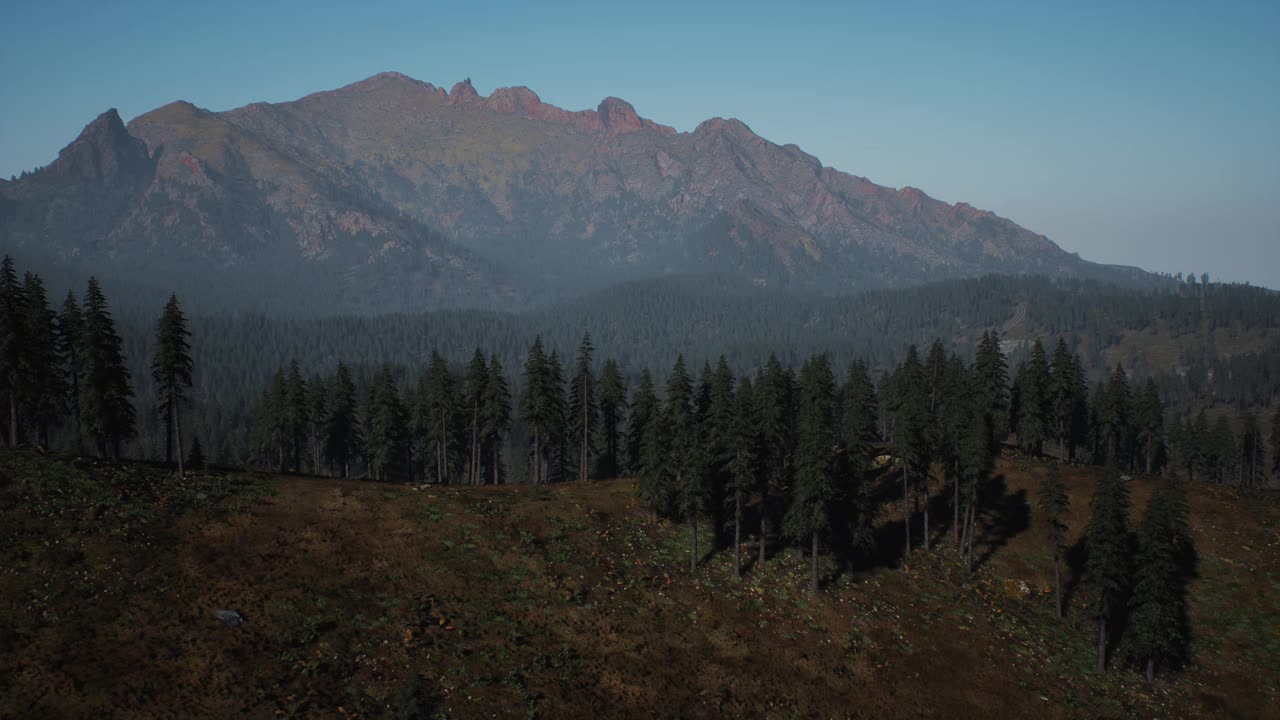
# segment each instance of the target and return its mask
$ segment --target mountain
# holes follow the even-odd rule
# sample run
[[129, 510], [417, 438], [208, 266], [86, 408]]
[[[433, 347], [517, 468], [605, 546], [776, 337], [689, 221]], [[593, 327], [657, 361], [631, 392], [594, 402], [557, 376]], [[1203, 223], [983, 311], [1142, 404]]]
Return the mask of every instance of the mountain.
[[220, 113], [177, 101], [124, 123], [113, 109], [93, 121], [53, 164], [0, 187], [0, 239], [4, 250], [39, 263], [111, 266], [135, 276], [181, 280], [190, 293], [257, 305], [290, 298], [309, 307], [367, 311], [465, 306], [511, 308], [633, 279], [694, 272], [727, 273], [763, 285], [829, 293], [999, 272], [1141, 281], [1141, 271], [1089, 264], [1046, 239], [990, 212], [935, 200], [916, 188], [893, 189], [826, 167], [794, 145], [779, 146], [760, 137], [739, 120], [712, 118], [685, 134], [642, 117], [626, 101], [607, 97], [596, 109], [571, 112], [544, 103], [529, 88], [503, 88], [481, 97], [467, 79], [448, 91], [392, 72], [281, 104], [258, 103]]

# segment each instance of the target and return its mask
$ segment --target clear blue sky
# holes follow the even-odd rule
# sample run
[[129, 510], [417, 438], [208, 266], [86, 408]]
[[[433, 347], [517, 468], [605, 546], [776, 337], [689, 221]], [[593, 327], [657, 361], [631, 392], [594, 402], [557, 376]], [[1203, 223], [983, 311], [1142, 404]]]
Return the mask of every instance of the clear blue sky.
[[528, 85], [545, 100], [570, 109], [593, 107], [608, 94], [628, 99], [643, 115], [685, 131], [709, 116], [738, 117], [770, 141], [798, 144], [829, 165], [891, 186], [914, 185], [939, 198], [994, 210], [1090, 259], [1170, 272], [1189, 271], [1280, 288], [1280, 1], [1113, 3], [961, 2], [630, 2], [616, 7], [549, 0], [513, 3], [187, 2], [6, 2], [0, 13], [0, 176], [47, 163], [97, 113], [116, 106], [126, 119], [178, 98], [218, 111], [261, 100], [282, 101], [393, 69], [446, 87], [468, 75], [483, 94], [504, 85]]

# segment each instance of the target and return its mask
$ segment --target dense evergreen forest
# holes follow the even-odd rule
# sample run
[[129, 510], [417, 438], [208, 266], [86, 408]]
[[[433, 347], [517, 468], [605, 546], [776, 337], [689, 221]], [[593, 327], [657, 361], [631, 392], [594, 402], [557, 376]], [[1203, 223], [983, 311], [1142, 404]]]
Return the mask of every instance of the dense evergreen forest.
[[[683, 523], [689, 532], [689, 573], [698, 573], [701, 541], [717, 551], [733, 548], [735, 576], [742, 574], [742, 549], [754, 534], [763, 567], [770, 546], [789, 545], [810, 558], [809, 590], [820, 591], [819, 558], [825, 552], [857, 555], [873, 544], [873, 526], [889, 488], [899, 482], [903, 548], [946, 542], [971, 567], [976, 521], [990, 510], [995, 459], [1005, 446], [1053, 461], [1041, 495], [1055, 561], [1062, 555], [1061, 517], [1068, 509], [1057, 463], [1091, 462], [1110, 468], [1096, 490], [1085, 540], [1087, 576], [1097, 589], [1098, 670], [1103, 671], [1114, 648], [1148, 675], [1183, 662], [1188, 637], [1185, 588], [1195, 565], [1179, 477], [1184, 476], [1255, 489], [1280, 469], [1274, 453], [1268, 458], [1259, 418], [1247, 412], [1238, 434], [1224, 415], [1211, 428], [1203, 410], [1188, 423], [1176, 415], [1171, 426], [1154, 377], [1135, 388], [1121, 364], [1091, 390], [1083, 357], [1059, 337], [1051, 353], [1035, 338], [1024, 361], [1012, 372], [998, 332], [987, 330], [979, 336], [971, 362], [936, 339], [923, 355], [914, 343], [877, 381], [861, 358], [845, 366], [841, 381], [827, 353], [810, 354], [795, 368], [771, 353], [760, 368], [735, 370], [726, 355], [693, 367], [678, 353], [660, 391], [647, 367], [632, 391], [617, 361], [606, 359], [599, 373], [593, 336], [585, 332], [568, 364], [535, 336], [513, 383], [499, 355], [476, 350], [463, 368], [436, 352], [412, 373], [385, 363], [361, 380], [340, 360], [330, 374], [306, 377], [297, 361], [275, 371], [256, 404], [249, 439], [248, 463], [269, 469], [401, 482], [487, 484], [517, 480], [537, 484], [631, 474], [637, 478], [638, 501], [647, 512]], [[70, 293], [56, 313], [38, 277], [28, 273], [21, 282], [8, 258], [0, 268], [7, 445], [50, 445], [55, 426], [71, 438], [72, 450], [119, 458], [139, 427], [131, 373], [101, 286], [91, 278], [82, 304]], [[186, 449], [182, 419], [191, 403], [196, 370], [187, 318], [173, 295], [156, 322], [150, 374], [168, 462], [180, 473], [209, 462], [197, 430]], [[1135, 532], [1130, 530], [1126, 471], [1151, 474], [1170, 469]], [[1271, 421], [1271, 442], [1280, 440], [1279, 414]]]
[[[275, 317], [198, 314], [182, 317], [192, 374], [180, 398], [173, 397], [173, 374], [158, 379], [152, 365], [161, 349], [157, 308], [145, 311], [124, 303], [117, 329], [99, 282], [83, 298], [105, 328], [105, 316], [118, 343], [112, 350], [127, 374], [132, 427], [111, 441], [132, 457], [171, 458], [176, 430], [186, 455], [195, 441], [209, 462], [240, 466], [262, 461], [261, 442], [253, 420], [263, 413], [263, 389], [277, 377], [318, 388], [332, 382], [340, 361], [354, 397], [364, 402], [380, 380], [390, 379], [400, 393], [415, 392], [425, 367], [462, 388], [476, 348], [483, 348], [485, 364], [520, 369], [535, 338], [558, 363], [590, 331], [595, 350], [588, 369], [597, 374], [607, 369], [626, 395], [637, 393], [646, 376], [660, 389], [672, 379], [661, 372], [680, 353], [694, 369], [723, 358], [738, 374], [756, 373], [772, 363], [794, 370], [819, 353], [836, 369], [862, 363], [878, 385], [904, 360], [905, 348], [938, 342], [945, 351], [971, 363], [984, 334], [996, 330], [1010, 366], [1015, 399], [1026, 367], [1036, 373], [1036, 338], [1060, 337], [1094, 396], [1120, 363], [1136, 386], [1154, 390], [1163, 406], [1166, 445], [1189, 446], [1183, 437], [1214, 437], [1217, 450], [1192, 452], [1185, 466], [1224, 480], [1259, 476], [1255, 455], [1267, 453], [1274, 402], [1280, 395], [1280, 295], [1263, 289], [1178, 277], [1152, 291], [1121, 288], [1093, 282], [998, 276], [838, 298], [787, 295], [711, 275], [633, 283], [530, 314], [458, 311], [366, 317]], [[86, 438], [59, 420], [79, 412], [74, 335], [82, 313], [74, 291], [54, 311], [39, 277], [29, 273], [20, 281], [12, 262], [5, 263], [8, 326], [28, 325], [31, 338], [53, 338], [60, 370], [40, 382], [71, 382], [73, 400], [55, 408], [27, 408], [43, 439], [57, 447], [73, 447]], [[1162, 358], [1141, 351], [1146, 339], [1183, 341], [1176, 355]], [[525, 418], [515, 412], [507, 435], [518, 445], [531, 433]], [[503, 461], [522, 479], [532, 477], [522, 453], [509, 453]], [[526, 373], [515, 372], [507, 378], [513, 398], [527, 394]], [[184, 433], [167, 407], [186, 407]], [[53, 367], [52, 361], [27, 360], [31, 367]], [[174, 297], [164, 313], [181, 312]], [[607, 368], [595, 358], [614, 358]]]

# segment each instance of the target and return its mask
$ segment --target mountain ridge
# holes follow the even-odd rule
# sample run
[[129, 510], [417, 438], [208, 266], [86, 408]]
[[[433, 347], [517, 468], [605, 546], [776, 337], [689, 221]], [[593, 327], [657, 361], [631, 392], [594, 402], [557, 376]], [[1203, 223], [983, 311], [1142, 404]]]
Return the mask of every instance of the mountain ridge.
[[[218, 113], [178, 100], [123, 123], [113, 110], [97, 118], [51, 165], [0, 189], [0, 235], [6, 248], [55, 261], [141, 263], [156, 272], [213, 267], [226, 283], [236, 284], [267, 266], [336, 290], [335, 305], [372, 311], [455, 306], [508, 307], [604, 287], [625, 280], [693, 272], [728, 272], [764, 285], [835, 293], [999, 272], [1143, 282], [1142, 271], [1091, 264], [991, 211], [937, 200], [915, 187], [889, 188], [827, 166], [795, 144], [776, 145], [735, 119], [711, 118], [685, 133], [643, 117], [625, 100], [608, 96], [594, 109], [571, 111], [546, 103], [528, 87], [500, 88], [483, 97], [466, 78], [448, 90], [390, 71], [283, 103], [254, 103]], [[84, 218], [75, 207], [106, 207]]]

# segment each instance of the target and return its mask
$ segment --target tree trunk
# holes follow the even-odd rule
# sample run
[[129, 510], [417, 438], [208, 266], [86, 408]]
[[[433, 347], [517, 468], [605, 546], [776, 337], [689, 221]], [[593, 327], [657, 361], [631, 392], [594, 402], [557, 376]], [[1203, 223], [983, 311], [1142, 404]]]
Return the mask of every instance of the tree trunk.
[[1056, 619], [1062, 620], [1062, 605], [1061, 596], [1060, 573], [1060, 563], [1057, 552], [1055, 550], [1054, 565], [1054, 575], [1055, 603]]
[[762, 501], [760, 524], [759, 560], [760, 567], [763, 568], [766, 558], [767, 521]]
[[534, 434], [533, 463], [533, 483], [536, 485], [540, 484], [541, 462], [540, 434], [539, 430], [535, 425]]
[[811, 592], [815, 595], [818, 591], [818, 563], [819, 541], [816, 529], [812, 534], [811, 563]]
[[953, 480], [954, 487], [953, 516], [953, 532], [958, 550], [960, 546], [962, 532], [960, 526], [960, 484], [961, 480], [957, 460]]
[[[691, 533], [691, 543], [690, 570], [691, 574], [696, 573], [698, 561], [698, 518], [696, 512], [691, 512], [689, 518]], [[677, 483], [681, 477], [677, 473]]]
[[481, 484], [481, 474], [479, 466], [480, 460], [480, 456], [478, 430], [478, 404], [473, 404], [473, 414], [469, 482], [472, 486]]
[[1098, 636], [1097, 659], [1097, 672], [1104, 673], [1106, 669], [1106, 622], [1105, 615], [1100, 615], [1098, 619], [1098, 628], [1099, 632]]
[[1153, 683], [1155, 678], [1155, 657], [1147, 657], [1145, 664], [1145, 675], [1148, 683]]
[[583, 386], [582, 403], [582, 436], [580, 442], [579, 473], [579, 481], [586, 482], [588, 478], [588, 462], [589, 442], [588, 411], [586, 395], [585, 391], [586, 383], [584, 378]]
[[10, 447], [18, 447], [18, 431], [16, 405], [16, 393], [11, 389], [9, 395], [9, 443]]
[[909, 475], [906, 463], [904, 461], [903, 468], [903, 498], [904, 520], [905, 542], [905, 554], [909, 555], [911, 551], [911, 538], [910, 534], [911, 530], [910, 524], [911, 518], [910, 495], [909, 490]]
[[930, 550], [929, 523], [929, 486], [928, 488], [929, 476], [927, 472], [922, 476], [923, 506], [923, 530], [924, 548], [926, 552]]
[[173, 416], [173, 426], [176, 445], [176, 453], [178, 460], [179, 477], [185, 479], [185, 461], [183, 455], [183, 450], [180, 415], [175, 405], [171, 404], [171, 412]]
[[734, 542], [734, 578], [741, 578], [741, 494], [739, 491], [735, 496]]
[[499, 484], [499, 444], [495, 438], [492, 451], [492, 474], [493, 484], [495, 485]]

